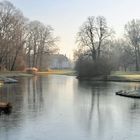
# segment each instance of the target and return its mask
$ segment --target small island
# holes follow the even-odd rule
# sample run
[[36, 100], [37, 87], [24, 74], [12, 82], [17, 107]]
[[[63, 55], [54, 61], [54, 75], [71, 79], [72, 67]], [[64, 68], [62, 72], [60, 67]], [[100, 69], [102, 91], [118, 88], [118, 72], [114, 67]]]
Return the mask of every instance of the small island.
[[116, 95], [127, 97], [134, 98], [140, 98], [140, 90], [128, 91], [123, 90], [116, 92]]

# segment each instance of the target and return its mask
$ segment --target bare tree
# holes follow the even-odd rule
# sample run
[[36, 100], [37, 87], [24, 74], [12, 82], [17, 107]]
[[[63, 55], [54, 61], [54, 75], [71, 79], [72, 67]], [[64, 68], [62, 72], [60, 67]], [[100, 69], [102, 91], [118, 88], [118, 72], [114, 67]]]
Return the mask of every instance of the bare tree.
[[118, 40], [112, 40], [114, 41], [110, 42], [110, 52], [109, 50], [110, 55], [110, 59], [112, 62], [114, 69], [115, 70], [130, 70], [131, 68], [132, 66], [133, 68], [134, 58], [134, 52], [133, 50], [126, 40], [120, 39], [116, 39]]
[[7, 69], [12, 70], [14, 70], [14, 68], [17, 58], [18, 54], [23, 50], [24, 42], [24, 38], [23, 40], [24, 33], [25, 19], [22, 13], [13, 6], [10, 2], [6, 1], [0, 3], [0, 63], [1, 65], [5, 65]]
[[134, 50], [135, 56], [135, 63], [136, 71], [139, 71], [140, 67], [140, 20], [135, 20], [133, 19], [132, 21], [128, 22], [125, 26], [125, 32], [126, 32], [125, 34], [127, 38], [129, 43]]
[[57, 39], [58, 38], [53, 35], [53, 30], [50, 26], [46, 26], [40, 22], [38, 21], [33, 21], [28, 24], [28, 31], [29, 35], [26, 41], [26, 51], [28, 60], [28, 66], [37, 67], [41, 68], [42, 66], [43, 56], [44, 54], [48, 54], [53, 52], [57, 50], [56, 43]]
[[53, 30], [50, 26], [46, 26], [40, 22], [39, 21], [35, 21], [29, 22], [23, 15], [21, 11], [17, 9], [14, 5], [7, 1], [2, 1], [4, 2], [0, 2], [0, 67], [4, 66], [9, 70], [15, 70], [16, 67], [17, 69], [17, 64], [18, 66], [21, 60], [23, 65], [24, 64], [23, 59], [25, 62], [25, 56], [27, 56], [26, 58], [29, 66], [37, 67], [41, 67], [43, 58], [43, 54], [47, 53], [51, 53], [57, 50], [56, 43], [57, 39], [53, 34]]
[[84, 50], [90, 52], [91, 55], [93, 60], [95, 60], [99, 58], [100, 58], [103, 44], [105, 40], [106, 40], [111, 36], [113, 32], [107, 25], [106, 19], [102, 16], [100, 16], [96, 18], [94, 17], [88, 17], [87, 21], [81, 26], [80, 30], [77, 35], [77, 41], [79, 46], [82, 47], [83, 47]]

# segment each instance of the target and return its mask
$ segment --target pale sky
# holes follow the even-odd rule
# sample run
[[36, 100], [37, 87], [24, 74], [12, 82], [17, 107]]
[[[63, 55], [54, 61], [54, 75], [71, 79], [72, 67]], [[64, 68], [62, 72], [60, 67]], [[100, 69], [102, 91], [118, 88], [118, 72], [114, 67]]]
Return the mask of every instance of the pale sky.
[[140, 0], [8, 0], [10, 1], [18, 8], [22, 11], [25, 17], [27, 17], [32, 20], [38, 20], [46, 25], [51, 25], [54, 29], [55, 35], [59, 36], [60, 38], [59, 46], [60, 50], [60, 53], [66, 54], [67, 56], [72, 58], [73, 49], [76, 48], [75, 39], [77, 31], [78, 33], [79, 28], [82, 24], [87, 18], [89, 16], [104, 16], [107, 20], [109, 26], [113, 28], [114, 28], [115, 32], [119, 35], [123, 34], [123, 30], [124, 26], [129, 20], [136, 19], [140, 19]]

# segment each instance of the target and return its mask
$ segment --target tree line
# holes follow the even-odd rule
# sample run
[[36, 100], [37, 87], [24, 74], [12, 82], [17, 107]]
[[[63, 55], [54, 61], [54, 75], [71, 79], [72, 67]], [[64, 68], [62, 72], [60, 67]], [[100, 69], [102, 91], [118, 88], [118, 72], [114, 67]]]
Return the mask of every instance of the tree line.
[[74, 57], [76, 61], [76, 69], [80, 77], [81, 76], [92, 76], [105, 75], [109, 74], [112, 70], [128, 70], [139, 71], [140, 69], [140, 20], [136, 19], [134, 19], [128, 22], [124, 27], [124, 35], [122, 38], [116, 39], [114, 30], [110, 28], [107, 24], [106, 18], [102, 16], [94, 17], [93, 15], [92, 17], [88, 17], [87, 19], [80, 28], [78, 34], [77, 32], [77, 37], [76, 42], [78, 45], [77, 49], [75, 49], [74, 53]]
[[53, 28], [51, 26], [47, 26], [42, 23], [39, 21], [31, 21], [23, 15], [24, 14], [11, 3], [8, 1], [2, 1], [4, 2], [0, 2], [0, 68], [4, 67], [8, 70], [21, 70], [25, 68], [26, 67], [34, 67], [41, 68], [42, 64], [43, 56], [43, 54], [47, 54], [52, 53], [58, 50], [56, 43], [58, 39], [54, 34]]
[[[78, 48], [74, 51], [74, 55], [76, 62], [76, 68], [78, 72], [85, 75], [89, 73], [93, 75], [108, 74], [112, 70], [133, 70], [140, 71], [140, 20], [134, 19], [128, 22], [124, 27], [124, 35], [122, 38], [118, 39], [115, 38], [115, 32], [108, 25], [105, 17], [101, 16], [95, 17], [91, 16], [82, 24], [77, 35], [76, 43], [78, 44]], [[23, 13], [12, 4], [8, 1], [0, 2], [0, 68], [4, 67], [8, 70], [21, 70], [27, 67], [36, 67], [41, 69], [43, 60], [44, 54], [49, 54], [58, 51], [57, 44], [58, 38], [54, 34], [53, 28], [51, 26], [45, 25], [39, 21], [31, 21], [23, 15]]]

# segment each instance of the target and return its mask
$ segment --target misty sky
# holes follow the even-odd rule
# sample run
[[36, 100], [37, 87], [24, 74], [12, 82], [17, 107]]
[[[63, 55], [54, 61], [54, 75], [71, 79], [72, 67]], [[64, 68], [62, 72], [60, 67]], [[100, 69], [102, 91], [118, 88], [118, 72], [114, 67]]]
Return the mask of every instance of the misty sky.
[[55, 34], [60, 37], [60, 42], [59, 44], [60, 52], [64, 54], [67, 54], [68, 57], [72, 57], [72, 54], [73, 50], [76, 46], [75, 41], [75, 37], [78, 30], [82, 23], [86, 20], [88, 16], [97, 16], [101, 15], [105, 17], [106, 17], [109, 26], [110, 26], [114, 29], [118, 36], [123, 34], [123, 30], [124, 24], [125, 24], [130, 20], [134, 18], [138, 19], [139, 17], [140, 19], [140, 0], [8, 0], [10, 1], [18, 8], [23, 12], [25, 16], [32, 20], [38, 20], [42, 22], [47, 25], [51, 25], [54, 29], [55, 30]]

